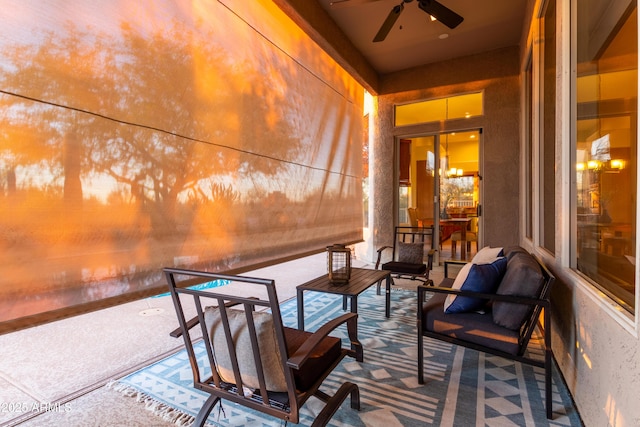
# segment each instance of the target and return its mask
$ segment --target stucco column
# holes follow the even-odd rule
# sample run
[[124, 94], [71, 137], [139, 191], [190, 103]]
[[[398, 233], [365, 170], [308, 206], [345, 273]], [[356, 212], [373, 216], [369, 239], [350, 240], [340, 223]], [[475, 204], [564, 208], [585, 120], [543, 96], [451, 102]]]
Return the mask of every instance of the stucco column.
[[365, 232], [365, 239], [360, 256], [373, 264], [376, 259], [378, 248], [385, 245], [391, 245], [393, 241], [394, 207], [394, 152], [393, 125], [390, 121], [393, 117], [392, 105], [388, 103], [380, 103], [380, 98], [374, 97], [373, 108], [370, 114], [369, 133], [369, 201], [368, 228]]

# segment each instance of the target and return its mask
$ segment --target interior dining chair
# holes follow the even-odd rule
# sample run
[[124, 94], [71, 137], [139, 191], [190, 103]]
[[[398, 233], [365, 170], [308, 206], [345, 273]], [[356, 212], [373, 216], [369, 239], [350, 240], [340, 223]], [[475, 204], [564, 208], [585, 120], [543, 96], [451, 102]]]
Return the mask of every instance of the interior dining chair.
[[[407, 208], [407, 212], [410, 220], [411, 227], [417, 228], [423, 228], [431, 231], [432, 239], [433, 237], [433, 219], [421, 219], [420, 214], [417, 208]], [[442, 226], [440, 226], [440, 240], [439, 245], [440, 251], [442, 248], [442, 243], [450, 236], [445, 233]], [[432, 249], [435, 247], [432, 243]]]
[[410, 220], [410, 225], [413, 227], [417, 227], [421, 226], [420, 221], [418, 216], [418, 212], [417, 208], [407, 208], [407, 212]]
[[[476, 247], [476, 253], [478, 250], [478, 217], [472, 217], [469, 222], [465, 237], [466, 237], [467, 252], [471, 252], [471, 243], [475, 241]], [[461, 231], [457, 230], [451, 234], [451, 251], [452, 255], [455, 255], [457, 247], [457, 242], [461, 240]]]
[[[360, 401], [358, 385], [345, 381], [332, 396], [319, 390], [325, 379], [346, 355], [362, 361], [362, 346], [357, 338], [357, 313], [347, 313], [324, 324], [314, 334], [283, 326], [274, 280], [217, 274], [199, 271], [165, 268], [164, 272], [168, 283], [192, 370], [194, 387], [210, 395], [197, 415], [193, 426], [204, 426], [214, 406], [224, 400], [297, 424], [300, 420], [300, 408], [312, 395], [326, 403], [311, 425], [323, 426], [328, 423], [347, 396], [351, 396], [351, 408], [360, 410]], [[327, 335], [345, 323], [352, 348], [343, 348], [341, 339]], [[208, 290], [198, 290], [187, 287], [216, 280], [230, 281], [229, 285]], [[201, 336], [206, 352], [205, 356], [197, 357], [194, 348]], [[262, 297], [244, 297], [231, 294], [238, 293], [249, 295], [253, 292]], [[186, 320], [197, 312], [197, 323]]]

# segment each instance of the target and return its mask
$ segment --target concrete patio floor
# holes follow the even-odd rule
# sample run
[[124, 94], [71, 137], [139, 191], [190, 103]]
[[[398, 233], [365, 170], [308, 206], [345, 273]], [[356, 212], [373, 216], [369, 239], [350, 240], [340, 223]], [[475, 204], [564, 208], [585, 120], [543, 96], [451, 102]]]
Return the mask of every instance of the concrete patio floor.
[[[183, 347], [182, 339], [171, 338], [168, 333], [178, 326], [170, 296], [144, 299], [0, 336], [0, 402], [4, 402], [0, 412], [0, 427], [19, 425], [26, 426], [149, 426], [173, 425], [148, 412], [138, 403], [104, 386], [110, 382], [166, 356]], [[245, 273], [250, 276], [275, 279], [280, 303], [296, 296], [295, 287], [326, 272], [326, 254], [319, 254]], [[354, 267], [374, 267], [355, 258]], [[440, 274], [436, 268], [434, 275]]]

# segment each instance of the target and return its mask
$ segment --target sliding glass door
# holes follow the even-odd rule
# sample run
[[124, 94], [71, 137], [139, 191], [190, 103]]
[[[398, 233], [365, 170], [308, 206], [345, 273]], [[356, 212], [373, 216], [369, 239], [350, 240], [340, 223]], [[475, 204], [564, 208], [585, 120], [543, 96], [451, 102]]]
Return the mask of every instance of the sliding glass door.
[[399, 163], [398, 217], [400, 225], [425, 226], [434, 226], [435, 246], [441, 259], [468, 259], [476, 253], [480, 238], [480, 167], [479, 154], [481, 132], [477, 130], [406, 138], [400, 139], [398, 143]]

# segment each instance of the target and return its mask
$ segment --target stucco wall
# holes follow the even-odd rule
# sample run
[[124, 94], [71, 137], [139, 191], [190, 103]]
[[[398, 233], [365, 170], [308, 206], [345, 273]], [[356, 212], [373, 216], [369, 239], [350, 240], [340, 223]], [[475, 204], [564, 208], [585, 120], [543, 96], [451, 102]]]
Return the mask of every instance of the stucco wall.
[[569, 388], [586, 427], [614, 426], [619, 427], [640, 426], [640, 406], [637, 399], [640, 394], [640, 342], [635, 331], [635, 320], [623, 312], [575, 273], [563, 268], [546, 253], [539, 253], [557, 278], [552, 291], [552, 345], [555, 359]]
[[[376, 247], [391, 243], [393, 238], [394, 214], [396, 210], [396, 186], [394, 178], [394, 141], [400, 136], [428, 134], [467, 129], [482, 129], [481, 159], [483, 222], [483, 244], [497, 246], [516, 244], [519, 240], [518, 210], [519, 202], [519, 84], [518, 69], [519, 51], [517, 47], [512, 47], [406, 71], [385, 76], [381, 83], [381, 93], [387, 93], [379, 96], [377, 115], [374, 119], [373, 138], [371, 153], [373, 161], [371, 175], [375, 180], [371, 185], [373, 209], [371, 228], [371, 246]], [[395, 104], [442, 97], [478, 91], [484, 91], [484, 115], [479, 117], [395, 128], [393, 124]]]

